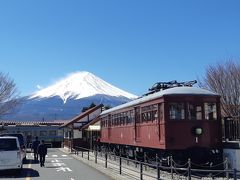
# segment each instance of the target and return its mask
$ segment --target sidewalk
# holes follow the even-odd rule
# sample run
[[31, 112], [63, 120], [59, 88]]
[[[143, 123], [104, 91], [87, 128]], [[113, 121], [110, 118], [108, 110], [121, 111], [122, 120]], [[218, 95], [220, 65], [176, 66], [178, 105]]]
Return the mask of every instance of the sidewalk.
[[[116, 180], [140, 180], [140, 170], [139, 163], [137, 166], [132, 162], [127, 165], [127, 161], [126, 160], [122, 160], [122, 174], [120, 174], [120, 170], [119, 159], [120, 158], [116, 157], [116, 160], [114, 156], [108, 157], [107, 162], [107, 168], [105, 168], [105, 158], [104, 156], [100, 156], [98, 155], [97, 159], [97, 163], [95, 163], [95, 156], [93, 152], [89, 152], [89, 161], [88, 158], [87, 152], [84, 152], [83, 157], [82, 156], [82, 152], [79, 152], [79, 154], [72, 153], [66, 148], [59, 148], [61, 151], [70, 155], [74, 158], [79, 160], [87, 165], [96, 169], [110, 177]], [[180, 173], [176, 171], [174, 171], [173, 176], [169, 172], [160, 170], [160, 179], [163, 180], [168, 180], [172, 179], [177, 180], [186, 180], [189, 178], [185, 176], [184, 176]], [[143, 164], [143, 172], [142, 179], [147, 180], [156, 180], [157, 178], [157, 170], [153, 168], [149, 167], [145, 169], [145, 167]], [[194, 180], [200, 180], [198, 179], [207, 180], [211, 180], [214, 178], [210, 177], [196, 177], [192, 176], [191, 179]], [[228, 178], [220, 177], [215, 178], [213, 179], [220, 180], [225, 180]], [[232, 179], [234, 178], [230, 178], [228, 179]]]
[[[119, 165], [118, 163], [112, 160], [108, 159], [107, 169], [106, 167], [105, 169], [105, 162], [104, 158], [98, 157], [97, 159], [97, 163], [95, 163], [95, 159], [94, 154], [90, 152], [89, 161], [88, 159], [86, 151], [83, 158], [81, 152], [77, 155], [73, 153], [69, 152], [70, 151], [66, 148], [59, 148], [62, 152], [70, 154], [73, 157], [90, 166], [96, 169], [114, 179], [119, 180], [127, 180], [125, 179], [132, 180], [139, 180], [140, 178], [140, 173], [139, 168], [131, 167], [129, 166], [128, 168], [124, 167], [126, 166], [122, 167], [122, 174], [118, 173], [120, 172]], [[151, 180], [156, 179], [156, 175], [155, 174], [155, 178], [147, 177], [144, 176], [143, 180], [144, 179]]]

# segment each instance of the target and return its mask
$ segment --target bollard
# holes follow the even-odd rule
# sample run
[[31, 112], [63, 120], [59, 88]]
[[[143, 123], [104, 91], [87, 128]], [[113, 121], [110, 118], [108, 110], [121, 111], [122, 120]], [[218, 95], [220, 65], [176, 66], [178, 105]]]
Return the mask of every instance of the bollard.
[[82, 150], [82, 159], [83, 157], [83, 148]]
[[88, 151], [88, 161], [89, 159], [89, 149]]

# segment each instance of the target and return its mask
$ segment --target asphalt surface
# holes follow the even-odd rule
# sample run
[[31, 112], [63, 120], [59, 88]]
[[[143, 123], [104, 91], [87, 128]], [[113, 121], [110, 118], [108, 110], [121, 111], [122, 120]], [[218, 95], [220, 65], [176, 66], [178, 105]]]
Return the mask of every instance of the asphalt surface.
[[33, 160], [33, 154], [28, 152], [27, 156], [27, 160], [23, 167], [21, 174], [16, 174], [16, 173], [12, 171], [8, 171], [0, 172], [0, 179], [9, 180], [15, 179], [20, 180], [26, 180], [37, 179], [46, 180], [50, 179], [59, 180], [91, 180], [95, 179], [102, 180], [107, 180], [111, 179], [111, 178], [102, 173], [97, 170], [86, 165], [80, 161], [63, 152], [53, 148], [52, 149], [48, 149], [48, 154], [46, 158], [45, 167], [40, 167], [40, 163]]

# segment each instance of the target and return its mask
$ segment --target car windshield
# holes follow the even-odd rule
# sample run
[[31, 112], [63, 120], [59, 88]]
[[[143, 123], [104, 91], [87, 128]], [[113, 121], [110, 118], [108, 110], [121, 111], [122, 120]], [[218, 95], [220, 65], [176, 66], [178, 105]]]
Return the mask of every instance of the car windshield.
[[17, 145], [16, 139], [0, 139], [0, 151], [7, 151], [18, 150]]
[[24, 139], [22, 134], [3, 134], [0, 136], [9, 136], [18, 137], [19, 143], [21, 146], [24, 145]]

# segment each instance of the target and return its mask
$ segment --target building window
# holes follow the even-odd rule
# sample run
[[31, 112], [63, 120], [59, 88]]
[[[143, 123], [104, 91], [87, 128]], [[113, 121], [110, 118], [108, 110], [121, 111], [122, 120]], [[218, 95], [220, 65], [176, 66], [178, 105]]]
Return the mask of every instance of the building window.
[[204, 103], [205, 115], [205, 119], [208, 120], [216, 120], [217, 118], [217, 112], [216, 103]]
[[185, 118], [184, 107], [184, 103], [169, 103], [169, 113], [170, 119], [183, 119]]

